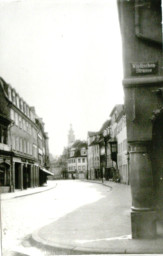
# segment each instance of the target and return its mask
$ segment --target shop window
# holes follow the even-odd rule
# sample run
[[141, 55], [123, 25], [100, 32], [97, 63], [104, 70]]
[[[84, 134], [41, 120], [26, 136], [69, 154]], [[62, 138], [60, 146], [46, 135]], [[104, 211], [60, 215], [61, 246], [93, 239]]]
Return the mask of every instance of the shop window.
[[9, 186], [10, 184], [10, 166], [5, 163], [1, 163], [0, 166], [0, 186]]

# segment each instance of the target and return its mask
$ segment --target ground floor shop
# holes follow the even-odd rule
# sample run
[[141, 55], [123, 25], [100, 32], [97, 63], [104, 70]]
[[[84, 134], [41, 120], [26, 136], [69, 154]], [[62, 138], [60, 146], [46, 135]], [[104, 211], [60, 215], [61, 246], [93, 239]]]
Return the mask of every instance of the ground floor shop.
[[87, 177], [87, 173], [82, 171], [77, 172], [79, 171], [69, 171], [68, 174], [68, 179], [86, 179]]
[[16, 190], [14, 189], [19, 189], [23, 190], [24, 189], [37, 187], [42, 185], [47, 182], [47, 176], [51, 175], [53, 174], [41, 166], [35, 161], [33, 159], [17, 157], [11, 154], [9, 155], [1, 155], [0, 158], [0, 192], [3, 193], [9, 192], [13, 192]]

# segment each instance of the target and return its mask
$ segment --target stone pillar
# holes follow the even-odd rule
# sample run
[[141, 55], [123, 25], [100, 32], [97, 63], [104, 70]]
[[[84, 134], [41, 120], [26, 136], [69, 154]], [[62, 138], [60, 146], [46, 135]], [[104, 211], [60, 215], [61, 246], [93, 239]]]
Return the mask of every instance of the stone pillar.
[[34, 166], [30, 165], [30, 186], [32, 189], [33, 185], [33, 167]]
[[34, 187], [36, 187], [36, 166], [34, 164], [33, 169], [33, 177], [34, 183]]
[[15, 190], [15, 162], [13, 162], [11, 168], [10, 166], [12, 174], [11, 175], [11, 192], [14, 192]]
[[19, 182], [21, 190], [23, 190], [24, 186], [23, 185], [23, 169], [24, 165], [22, 164], [20, 164], [20, 174], [19, 179], [20, 177], [20, 182]]
[[39, 167], [36, 167], [36, 185], [38, 188], [39, 182]]
[[130, 178], [132, 198], [132, 210], [131, 214], [132, 238], [152, 238], [156, 236], [156, 213], [153, 209], [153, 182], [152, 171], [151, 160], [148, 151], [148, 142], [144, 142], [138, 141], [140, 142], [134, 142], [130, 143]]

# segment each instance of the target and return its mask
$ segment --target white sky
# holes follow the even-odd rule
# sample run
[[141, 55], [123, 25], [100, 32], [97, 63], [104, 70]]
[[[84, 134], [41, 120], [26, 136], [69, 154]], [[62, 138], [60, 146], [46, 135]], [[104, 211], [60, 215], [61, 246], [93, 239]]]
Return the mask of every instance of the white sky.
[[38, 115], [44, 119], [46, 131], [49, 133], [49, 143], [50, 151], [54, 156], [62, 153], [64, 146], [67, 146], [67, 137], [70, 124], [71, 122], [75, 133], [76, 139], [87, 139], [87, 131], [97, 131], [108, 118], [111, 111], [115, 104], [123, 103], [121, 45], [121, 39], [119, 30], [118, 15], [116, 0], [20, 0], [16, 1], [4, 0], [0, 0], [0, 76], [13, 86], [20, 95], [30, 106], [34, 106]]

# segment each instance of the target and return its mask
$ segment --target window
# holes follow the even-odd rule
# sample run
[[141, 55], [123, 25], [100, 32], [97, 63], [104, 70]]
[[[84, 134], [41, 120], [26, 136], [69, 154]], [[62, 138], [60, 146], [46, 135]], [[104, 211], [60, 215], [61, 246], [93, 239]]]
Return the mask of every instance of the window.
[[0, 126], [0, 143], [5, 144], [7, 144], [7, 140], [8, 136], [7, 135], [7, 128], [3, 126]]
[[78, 157], [78, 163], [82, 162], [81, 161], [80, 157], [79, 159]]
[[29, 129], [29, 134], [31, 134], [31, 124], [28, 125]]
[[30, 152], [29, 152], [31, 156], [32, 154], [32, 144], [30, 142]]
[[8, 89], [8, 96], [10, 101], [12, 101], [11, 92], [11, 90], [9, 86]]
[[15, 151], [15, 143], [16, 145], [15, 141], [15, 137], [13, 135], [12, 140], [12, 147]]
[[23, 110], [23, 103], [22, 99], [19, 99], [19, 105], [22, 112]]
[[23, 111], [26, 115], [26, 103], [24, 101], [23, 106]]
[[28, 122], [26, 120], [26, 130], [28, 133]]
[[81, 151], [82, 156], [83, 155], [86, 155], [86, 149], [84, 147]]
[[82, 158], [82, 162], [85, 163], [85, 158]]
[[24, 139], [23, 148], [23, 152], [26, 153], [26, 141]]
[[36, 159], [37, 157], [37, 147], [34, 143], [33, 145], [33, 155]]
[[16, 137], [16, 148], [15, 148], [18, 152], [19, 150], [19, 137]]
[[12, 109], [10, 109], [10, 116], [11, 120], [15, 121], [14, 120], [14, 110]]
[[17, 94], [16, 99], [16, 104], [19, 109], [20, 104], [19, 106], [19, 96]]
[[21, 153], [23, 150], [23, 145], [22, 138], [20, 138], [19, 141], [19, 149]]
[[23, 117], [19, 116], [19, 126], [22, 130], [22, 118]]
[[29, 108], [30, 107], [26, 106], [26, 114], [29, 118]]
[[12, 93], [12, 101], [14, 105], [16, 102], [15, 96], [15, 92], [13, 90]]
[[24, 132], [26, 129], [25, 120], [23, 119], [22, 121], [23, 127]]
[[85, 166], [84, 167], [83, 165], [82, 170], [85, 171]]
[[15, 123], [18, 127], [19, 126], [18, 115], [15, 111]]

